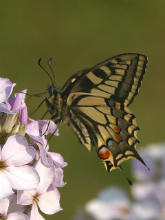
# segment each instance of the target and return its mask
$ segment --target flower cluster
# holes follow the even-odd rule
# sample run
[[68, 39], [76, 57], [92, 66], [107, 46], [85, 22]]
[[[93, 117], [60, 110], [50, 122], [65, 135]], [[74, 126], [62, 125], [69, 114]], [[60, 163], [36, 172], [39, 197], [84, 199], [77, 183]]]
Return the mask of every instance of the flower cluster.
[[60, 195], [57, 187], [62, 187], [66, 184], [63, 180], [63, 172], [62, 168], [66, 166], [67, 164], [61, 155], [57, 153], [49, 152], [49, 144], [45, 137], [48, 133], [59, 135], [57, 126], [51, 121], [42, 120], [36, 121], [28, 118], [28, 114], [27, 107], [25, 102], [26, 90], [14, 95], [13, 97], [9, 98], [16, 84], [12, 84], [7, 78], [0, 78], [0, 219], [25, 220], [45, 220], [39, 212], [38, 206], [43, 213], [50, 215], [62, 210], [60, 206]]
[[131, 192], [134, 199], [133, 202], [124, 190], [119, 187], [113, 186], [108, 187], [105, 189], [100, 191], [97, 198], [90, 201], [85, 205], [85, 209], [90, 215], [90, 217], [85, 218], [83, 212], [78, 212], [73, 220], [112, 220], [116, 219], [125, 220], [161, 220], [165, 219], [165, 143], [158, 144], [153, 144], [141, 149], [140, 154], [147, 165], [150, 169], [150, 171], [142, 164], [138, 160], [133, 160], [132, 169], [133, 176], [136, 180], [131, 187]]

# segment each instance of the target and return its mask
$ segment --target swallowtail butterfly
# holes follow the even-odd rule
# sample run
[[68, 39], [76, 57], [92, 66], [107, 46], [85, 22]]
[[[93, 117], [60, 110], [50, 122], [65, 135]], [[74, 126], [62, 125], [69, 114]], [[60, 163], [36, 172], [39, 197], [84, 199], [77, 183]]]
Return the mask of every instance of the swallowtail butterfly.
[[146, 166], [144, 162], [137, 152], [136, 147], [139, 142], [137, 137], [137, 133], [139, 129], [136, 123], [136, 118], [128, 108], [128, 107], [133, 101], [138, 92], [145, 70], [147, 61], [147, 57], [141, 54], [127, 53], [125, 54], [117, 55], [100, 63], [89, 69], [83, 70], [73, 75], [65, 84], [62, 89], [56, 88], [54, 83], [48, 88], [49, 96], [46, 100], [48, 111], [52, 114], [52, 118], [58, 126], [59, 125], [65, 123], [69, 125], [73, 130], [82, 144], [90, 151], [95, 148], [98, 156], [102, 161], [107, 171], [111, 171], [117, 168], [121, 169], [120, 163], [130, 158], [135, 158], [142, 162]]

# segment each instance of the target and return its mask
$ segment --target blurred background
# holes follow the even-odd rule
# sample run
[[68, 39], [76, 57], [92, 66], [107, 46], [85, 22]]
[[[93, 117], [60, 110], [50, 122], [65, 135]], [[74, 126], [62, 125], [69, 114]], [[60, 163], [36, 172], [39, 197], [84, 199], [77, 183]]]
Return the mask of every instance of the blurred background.
[[[164, 140], [165, 112], [165, 66], [165, 15], [164, 11], [165, 5], [165, 1], [150, 1], [142, 0], [136, 1], [120, 0], [102, 1], [104, 0], [76, 1], [39, 0], [31, 1], [1, 1], [0, 25], [1, 29], [0, 38], [0, 63], [1, 77], [5, 77], [18, 84], [13, 92], [19, 92], [27, 87], [29, 95], [44, 92], [50, 82], [49, 78], [43, 70], [38, 66], [37, 62], [39, 58], [43, 58], [42, 63], [45, 68], [50, 71], [47, 65], [47, 61], [50, 57], [54, 58], [51, 64], [55, 74], [56, 86], [61, 87], [72, 74], [82, 69], [90, 67], [106, 59], [118, 54], [130, 52], [143, 54], [147, 56], [149, 61], [146, 73], [139, 94], [130, 108], [137, 118], [137, 123], [141, 130], [138, 135], [140, 142], [139, 148], [147, 144]], [[130, 187], [121, 171], [106, 172], [101, 162], [94, 151], [89, 153], [79, 142], [76, 136], [69, 127], [65, 125], [60, 128], [60, 137], [53, 137], [50, 141], [51, 151], [61, 153], [68, 165], [64, 170], [64, 181], [68, 182], [64, 188], [60, 188], [61, 198], [61, 206], [64, 210], [52, 216], [47, 216], [46, 219], [70, 220], [73, 216], [78, 208], [83, 207], [86, 202], [95, 196], [100, 189], [112, 184], [113, 185], [123, 186], [129, 193]], [[29, 113], [33, 112], [43, 99], [33, 97], [29, 103]], [[47, 109], [44, 104], [34, 116], [34, 119], [40, 119]], [[130, 178], [131, 163], [128, 161], [123, 164], [123, 168]]]

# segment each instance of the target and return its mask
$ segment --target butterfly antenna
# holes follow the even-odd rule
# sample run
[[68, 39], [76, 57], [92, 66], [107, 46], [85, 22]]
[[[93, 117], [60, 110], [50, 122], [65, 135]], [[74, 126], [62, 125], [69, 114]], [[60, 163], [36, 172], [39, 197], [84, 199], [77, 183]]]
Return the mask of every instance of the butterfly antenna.
[[41, 57], [38, 61], [38, 64], [44, 71], [49, 77], [51, 81], [52, 85], [54, 85], [54, 83], [49, 73], [45, 70], [41, 64], [41, 62], [42, 58]]
[[51, 58], [47, 61], [48, 63], [48, 65], [53, 75], [53, 80], [54, 84], [52, 85], [55, 85], [55, 75], [53, 70], [51, 66], [51, 64], [52, 58]]

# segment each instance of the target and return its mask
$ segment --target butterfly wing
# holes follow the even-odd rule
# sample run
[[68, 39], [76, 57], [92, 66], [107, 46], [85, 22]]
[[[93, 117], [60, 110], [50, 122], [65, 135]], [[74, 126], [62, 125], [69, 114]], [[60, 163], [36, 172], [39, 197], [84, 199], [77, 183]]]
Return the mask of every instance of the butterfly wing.
[[123, 54], [116, 56], [106, 60], [95, 66], [87, 70], [84, 70], [74, 75], [66, 84], [63, 88], [63, 94], [65, 98], [70, 94], [80, 92], [89, 93], [94, 95], [112, 99], [113, 100], [122, 103], [127, 106], [131, 104], [138, 92], [139, 87], [141, 86], [141, 82], [143, 78], [145, 71], [147, 61], [147, 57], [143, 55], [139, 54]]
[[69, 124], [77, 135], [81, 143], [89, 150], [91, 150], [93, 146], [95, 148], [99, 157], [103, 162], [106, 168], [106, 170], [110, 171], [117, 168], [120, 168], [120, 163], [130, 158], [135, 158], [141, 161], [145, 165], [142, 159], [138, 154], [136, 150], [136, 146], [139, 142], [137, 138], [137, 132], [139, 129], [137, 126], [135, 116], [129, 111], [127, 107], [122, 104], [109, 100], [109, 99], [81, 93], [78, 93], [71, 105], [69, 111], [70, 119]]
[[64, 86], [62, 96], [68, 107], [68, 123], [77, 135], [81, 143], [89, 150], [91, 150], [93, 146], [96, 150], [98, 155], [105, 165], [106, 170], [110, 171], [120, 167], [121, 162], [132, 157], [138, 159], [145, 165], [143, 159], [137, 154], [136, 147], [139, 142], [136, 135], [139, 129], [136, 124], [135, 116], [131, 113], [127, 107], [134, 99], [138, 92], [146, 67], [147, 59], [144, 55], [136, 54], [122, 54], [109, 59], [87, 70], [80, 71], [70, 78]]

